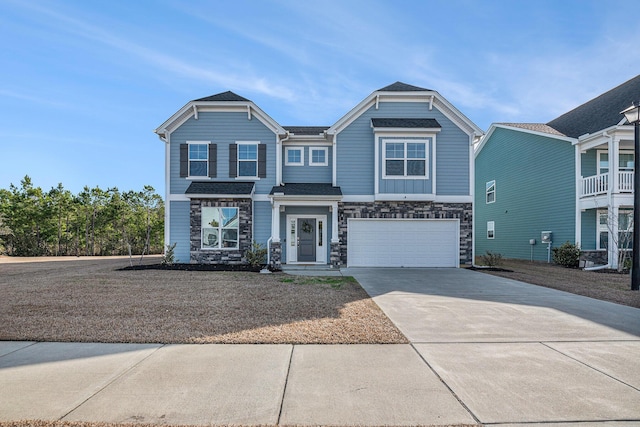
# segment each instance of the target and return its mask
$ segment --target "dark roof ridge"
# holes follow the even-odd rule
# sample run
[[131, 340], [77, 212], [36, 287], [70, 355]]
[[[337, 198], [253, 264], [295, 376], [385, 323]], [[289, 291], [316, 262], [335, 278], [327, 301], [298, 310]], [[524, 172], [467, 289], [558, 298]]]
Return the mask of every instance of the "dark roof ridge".
[[378, 90], [379, 91], [392, 91], [397, 92], [418, 91], [431, 91], [433, 90], [407, 84], [399, 81], [392, 84]]
[[232, 102], [236, 101], [243, 102], [253, 102], [248, 99], [236, 94], [231, 91], [226, 91], [206, 97], [200, 98], [193, 101], [211, 101]]

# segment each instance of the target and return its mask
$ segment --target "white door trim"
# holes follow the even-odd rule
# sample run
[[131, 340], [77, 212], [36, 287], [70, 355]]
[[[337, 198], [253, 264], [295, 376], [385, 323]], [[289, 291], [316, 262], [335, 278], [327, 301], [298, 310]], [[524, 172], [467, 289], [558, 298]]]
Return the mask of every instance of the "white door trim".
[[[309, 264], [309, 262], [297, 262], [297, 225], [298, 219], [316, 219], [316, 264], [327, 264], [327, 215], [318, 215], [294, 214], [292, 215], [286, 215], [286, 237], [287, 241], [286, 252], [286, 264]], [[322, 231], [320, 231], [320, 222], [322, 222]]]

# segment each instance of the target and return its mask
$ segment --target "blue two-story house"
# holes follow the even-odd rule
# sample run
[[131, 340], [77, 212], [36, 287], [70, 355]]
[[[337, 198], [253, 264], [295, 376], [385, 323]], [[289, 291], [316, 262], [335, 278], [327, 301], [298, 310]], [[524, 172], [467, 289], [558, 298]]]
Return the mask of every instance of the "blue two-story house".
[[336, 268], [347, 266], [393, 266], [452, 267], [472, 263], [473, 145], [482, 134], [481, 130], [437, 92], [398, 82], [374, 92], [331, 126], [316, 127], [282, 126], [251, 101], [229, 91], [189, 102], [155, 130], [165, 144], [166, 202], [165, 242], [175, 245], [176, 261], [183, 263], [244, 263], [246, 252], [255, 241], [268, 247], [271, 267], [278, 269], [283, 264], [329, 264]]

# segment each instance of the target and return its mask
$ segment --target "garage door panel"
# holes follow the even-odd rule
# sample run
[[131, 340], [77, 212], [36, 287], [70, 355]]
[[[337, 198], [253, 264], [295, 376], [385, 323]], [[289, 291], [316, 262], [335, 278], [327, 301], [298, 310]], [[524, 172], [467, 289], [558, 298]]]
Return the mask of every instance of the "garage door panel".
[[459, 256], [459, 220], [420, 220], [368, 219], [350, 219], [348, 225], [348, 266], [413, 267], [457, 267]]

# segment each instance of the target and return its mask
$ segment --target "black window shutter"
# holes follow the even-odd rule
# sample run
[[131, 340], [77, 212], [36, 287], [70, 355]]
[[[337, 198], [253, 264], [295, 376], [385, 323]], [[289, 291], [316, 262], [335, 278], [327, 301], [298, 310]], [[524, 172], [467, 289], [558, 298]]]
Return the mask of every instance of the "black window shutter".
[[229, 177], [233, 178], [237, 177], [237, 144], [229, 144]]
[[261, 178], [265, 178], [267, 177], [266, 166], [266, 144], [259, 144], [258, 147], [258, 177]]
[[208, 150], [209, 164], [209, 177], [212, 178], [216, 178], [217, 176], [217, 145], [215, 144], [209, 144]]
[[180, 144], [180, 177], [187, 177], [188, 175], [188, 164], [189, 166], [188, 157], [188, 144]]

